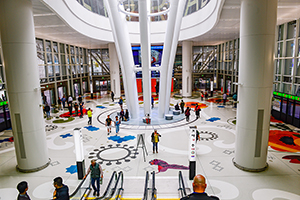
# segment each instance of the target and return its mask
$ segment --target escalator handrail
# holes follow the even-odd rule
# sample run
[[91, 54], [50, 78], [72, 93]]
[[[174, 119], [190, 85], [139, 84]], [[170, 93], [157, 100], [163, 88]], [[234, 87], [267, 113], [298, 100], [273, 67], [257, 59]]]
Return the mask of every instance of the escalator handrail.
[[[119, 196], [121, 191], [123, 191], [123, 180], [124, 180], [123, 176], [123, 172], [121, 171], [120, 171], [118, 176], [114, 190], [114, 191], [118, 190], [117, 191], [115, 196], [116, 198], [114, 199], [120, 199]], [[117, 189], [117, 188], [119, 181], [121, 181], [120, 183], [120, 187]], [[112, 194], [113, 196], [113, 193]]]
[[183, 179], [182, 173], [183, 172], [179, 171], [179, 186], [178, 191], [180, 191], [182, 195], [182, 197], [187, 196], [186, 191], [186, 190]]
[[112, 174], [109, 182], [104, 193], [101, 197], [95, 199], [103, 199], [107, 194], [110, 187], [112, 183], [114, 178], [115, 178], [116, 181], [117, 177], [116, 171], [115, 170]]
[[76, 194], [79, 190], [89, 175], [83, 179], [82, 180], [74, 191], [71, 195], [69, 195], [70, 198], [76, 195]]
[[149, 173], [147, 170], [145, 180], [145, 184], [144, 193], [143, 200], [147, 200], [147, 196], [148, 186], [149, 177]]
[[151, 200], [156, 200], [157, 199], [156, 196], [157, 198], [156, 194], [155, 179], [155, 171], [153, 171], [152, 174], [152, 191]]

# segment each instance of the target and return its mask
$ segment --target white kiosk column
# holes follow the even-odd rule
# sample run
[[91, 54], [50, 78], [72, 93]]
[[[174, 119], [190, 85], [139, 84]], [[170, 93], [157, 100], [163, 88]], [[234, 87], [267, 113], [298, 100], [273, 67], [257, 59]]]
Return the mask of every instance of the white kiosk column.
[[192, 96], [192, 55], [192, 42], [190, 41], [183, 41], [182, 44], [182, 96], [184, 97], [188, 97]]
[[120, 76], [119, 63], [117, 54], [116, 49], [114, 43], [109, 43], [108, 45], [109, 49], [110, 67], [110, 73], [111, 87], [111, 91], [113, 91], [115, 95], [115, 98], [119, 98], [121, 96], [120, 83]]
[[143, 91], [144, 111], [144, 115], [149, 114], [150, 114], [151, 110], [151, 75], [150, 71], [151, 63], [151, 52], [150, 33], [150, 29], [149, 25], [150, 23], [150, 19], [147, 14], [150, 14], [150, 1], [144, 0], [139, 0], [139, 17], [140, 33], [141, 49], [142, 69]]
[[112, 30], [119, 60], [121, 65], [123, 80], [124, 87], [126, 99], [126, 103], [130, 113], [131, 118], [135, 119], [138, 118], [139, 113], [139, 108], [137, 92], [136, 74], [134, 70], [135, 68], [132, 52], [128, 29], [127, 27], [127, 23], [125, 15], [119, 11], [119, 1], [115, 0], [104, 0], [105, 4], [109, 17], [110, 23]]
[[39, 79], [39, 72], [38, 68], [34, 27], [32, 4], [30, 0], [10, 0], [8, 1], [0, 1], [0, 30], [6, 76], [7, 80], [7, 87], [14, 142], [18, 169], [23, 172], [28, 172], [37, 171], [48, 166], [50, 161], [49, 161], [43, 114], [41, 104], [41, 95]]
[[273, 78], [275, 33], [277, 14], [277, 0], [241, 0], [241, 7], [240, 34], [240, 59], [238, 99], [237, 113], [236, 146], [235, 152], [234, 165], [240, 169], [248, 171], [262, 171], [266, 169], [268, 165], [266, 161], [267, 159], [268, 138], [269, 134], [270, 116]]

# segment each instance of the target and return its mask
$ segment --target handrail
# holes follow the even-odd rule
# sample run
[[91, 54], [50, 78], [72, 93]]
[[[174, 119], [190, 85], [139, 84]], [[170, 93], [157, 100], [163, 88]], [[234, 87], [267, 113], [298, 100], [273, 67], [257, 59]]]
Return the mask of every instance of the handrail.
[[70, 198], [74, 196], [75, 196], [75, 195], [79, 190], [87, 178], [88, 176], [83, 179], [82, 180], [74, 191], [71, 195], [69, 195]]
[[109, 182], [104, 193], [101, 197], [95, 198], [95, 200], [102, 199], [104, 199], [107, 194], [109, 191], [110, 185], [111, 187], [112, 183], [114, 178], [116, 181], [117, 177], [116, 171], [114, 171], [113, 174], [112, 174]]
[[149, 177], [149, 172], [147, 171], [146, 173], [145, 182], [144, 195], [142, 199], [143, 200], [147, 200], [147, 199], [148, 194], [147, 196], [148, 191], [147, 193], [148, 189], [148, 185]]
[[179, 170], [179, 186], [178, 190], [179, 192], [180, 198], [187, 196], [186, 191], [186, 190], [183, 179], [182, 174], [181, 170], [180, 172]]
[[157, 194], [156, 196], [157, 191], [155, 185], [155, 173], [153, 170], [152, 175], [152, 193], [151, 200], [156, 200], [157, 198]]
[[119, 182], [120, 181], [121, 181], [120, 183], [120, 187], [118, 188], [115, 196], [115, 200], [117, 200], [121, 199], [121, 193], [122, 193], [124, 189], [123, 188], [123, 178], [124, 180], [123, 176], [123, 172], [121, 171], [120, 170], [118, 177], [115, 188], [116, 188]]

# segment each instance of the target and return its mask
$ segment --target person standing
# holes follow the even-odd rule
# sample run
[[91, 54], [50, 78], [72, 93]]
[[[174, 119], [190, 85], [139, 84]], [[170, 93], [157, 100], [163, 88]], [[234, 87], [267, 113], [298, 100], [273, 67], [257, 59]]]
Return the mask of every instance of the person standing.
[[120, 106], [121, 109], [123, 109], [123, 101], [122, 97], [120, 97], [119, 102], [118, 102]]
[[111, 97], [113, 103], [114, 101], [114, 93], [115, 92], [111, 91]]
[[68, 186], [64, 185], [63, 182], [62, 178], [61, 177], [57, 177], [52, 181], [54, 181], [53, 186], [54, 184], [55, 190], [53, 194], [53, 199], [56, 200], [69, 200], [69, 190]]
[[80, 109], [80, 118], [83, 118], [83, 104], [85, 103], [81, 102], [79, 105]]
[[71, 94], [68, 98], [68, 103], [71, 103], [72, 105], [73, 99], [71, 96]]
[[155, 153], [155, 149], [157, 154], [158, 152], [158, 147], [159, 137], [161, 137], [161, 136], [157, 131], [156, 129], [155, 129], [151, 136], [151, 141], [153, 144], [153, 154]]
[[189, 122], [190, 113], [190, 109], [188, 106], [187, 109], [185, 111], [186, 121]]
[[121, 123], [121, 121], [118, 117], [117, 115], [115, 118], [116, 119], [115, 124], [116, 130], [116, 134], [118, 134], [120, 125]]
[[129, 119], [129, 112], [127, 108], [125, 111], [125, 113], [124, 117], [125, 121], [128, 121]]
[[200, 113], [201, 109], [199, 105], [197, 104], [195, 108], [196, 119], [200, 118]]
[[153, 96], [151, 96], [151, 100], [152, 110], [154, 107], [154, 100]]
[[48, 103], [46, 103], [45, 108], [44, 107], [46, 114], [46, 119], [49, 119], [50, 117], [50, 105], [49, 107]]
[[199, 174], [195, 176], [193, 180], [193, 188], [194, 192], [193, 193], [186, 196], [187, 197], [183, 197], [179, 200], [219, 200], [219, 198], [215, 196], [208, 196], [205, 192], [205, 190], [207, 186], [205, 178], [200, 174]]
[[123, 122], [124, 120], [124, 116], [125, 114], [123, 109], [121, 109], [120, 114], [120, 118]]
[[61, 105], [61, 99], [62, 98], [58, 97], [58, 102], [57, 100], [58, 106], [58, 110], [62, 110]]
[[205, 95], [205, 100], [209, 99], [208, 98], [208, 92], [206, 90]]
[[[96, 160], [91, 160], [91, 163], [88, 170], [86, 175], [84, 176], [84, 180], [91, 171], [91, 181], [92, 187], [94, 190], [94, 191], [93, 195], [96, 196], [96, 195], [99, 196], [100, 190], [100, 176], [102, 180], [103, 178], [103, 171], [100, 164], [95, 161]], [[96, 181], [97, 186], [96, 188], [95, 183]]]
[[74, 105], [75, 112], [75, 116], [78, 116], [78, 109], [79, 107], [76, 101]]
[[225, 106], [227, 98], [227, 94], [225, 93], [223, 93], [223, 105]]
[[79, 95], [78, 100], [79, 105], [81, 102], [82, 104], [82, 99], [81, 95]]
[[181, 100], [180, 105], [182, 114], [183, 112], [184, 114], [184, 108], [185, 104], [183, 100]]
[[17, 199], [18, 200], [30, 200], [30, 198], [28, 194], [27, 195], [28, 187], [28, 183], [25, 181], [20, 182], [17, 186], [17, 189], [19, 192]]
[[107, 131], [108, 136], [111, 132], [111, 128], [112, 118], [111, 120], [110, 115], [107, 115], [106, 123]]
[[61, 99], [63, 107], [64, 109], [65, 107], [65, 103], [66, 101], [65, 94], [62, 99]]
[[72, 108], [73, 110], [72, 106], [72, 102], [71, 104], [69, 101], [68, 106], [70, 117], [72, 117]]
[[90, 108], [89, 108], [87, 112], [88, 118], [89, 119], [88, 122], [89, 125], [92, 125], [92, 112]]

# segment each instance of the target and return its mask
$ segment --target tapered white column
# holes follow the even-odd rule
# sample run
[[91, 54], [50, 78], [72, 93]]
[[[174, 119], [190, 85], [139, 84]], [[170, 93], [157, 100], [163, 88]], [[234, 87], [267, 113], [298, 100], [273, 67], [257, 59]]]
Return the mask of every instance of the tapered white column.
[[6, 0], [0, 2], [0, 28], [5, 70], [7, 81], [7, 88], [12, 126], [17, 163], [17, 168], [21, 171], [30, 172], [42, 169], [49, 165], [49, 161], [44, 122], [43, 113], [41, 105], [41, 95], [39, 79], [35, 37], [32, 4], [30, 0]]
[[191, 97], [192, 95], [192, 42], [190, 41], [183, 41], [182, 44], [182, 96], [185, 97]]
[[130, 113], [131, 118], [138, 118], [138, 110], [139, 106], [138, 101], [137, 92], [136, 75], [134, 71], [135, 66], [134, 63], [129, 36], [129, 34], [127, 26], [127, 22], [124, 14], [120, 13], [118, 9], [119, 7], [119, 2], [116, 0], [105, 0], [105, 5], [108, 12], [110, 23], [113, 33], [114, 39], [119, 60], [121, 67], [124, 87], [126, 99], [126, 103]]
[[110, 73], [111, 87], [111, 91], [113, 91], [115, 95], [115, 98], [119, 98], [121, 96], [120, 83], [120, 76], [119, 63], [117, 54], [115, 46], [113, 43], [109, 43], [108, 45], [109, 49], [110, 67]]
[[237, 114], [236, 145], [234, 162], [235, 166], [243, 170], [252, 171], [263, 171], [267, 166], [267, 153], [269, 132], [272, 91], [273, 78], [275, 31], [277, 15], [277, 0], [241, 0], [240, 40], [239, 80], [238, 99]]
[[172, 71], [175, 57], [176, 53], [179, 34], [183, 13], [184, 7], [186, 0], [179, 0], [177, 1], [171, 1], [170, 7], [170, 11], [168, 15], [167, 29], [166, 29], [162, 59], [160, 75], [159, 96], [159, 112], [158, 117], [163, 118], [165, 113], [167, 113], [169, 109], [171, 86]]
[[140, 32], [141, 50], [142, 70], [143, 90], [144, 112], [144, 114], [150, 114], [151, 110], [151, 75], [150, 71], [151, 63], [151, 51], [150, 34], [150, 30], [149, 25], [150, 21], [150, 17], [148, 17], [148, 14], [150, 14], [150, 1], [146, 0], [139, 0], [139, 18]]

